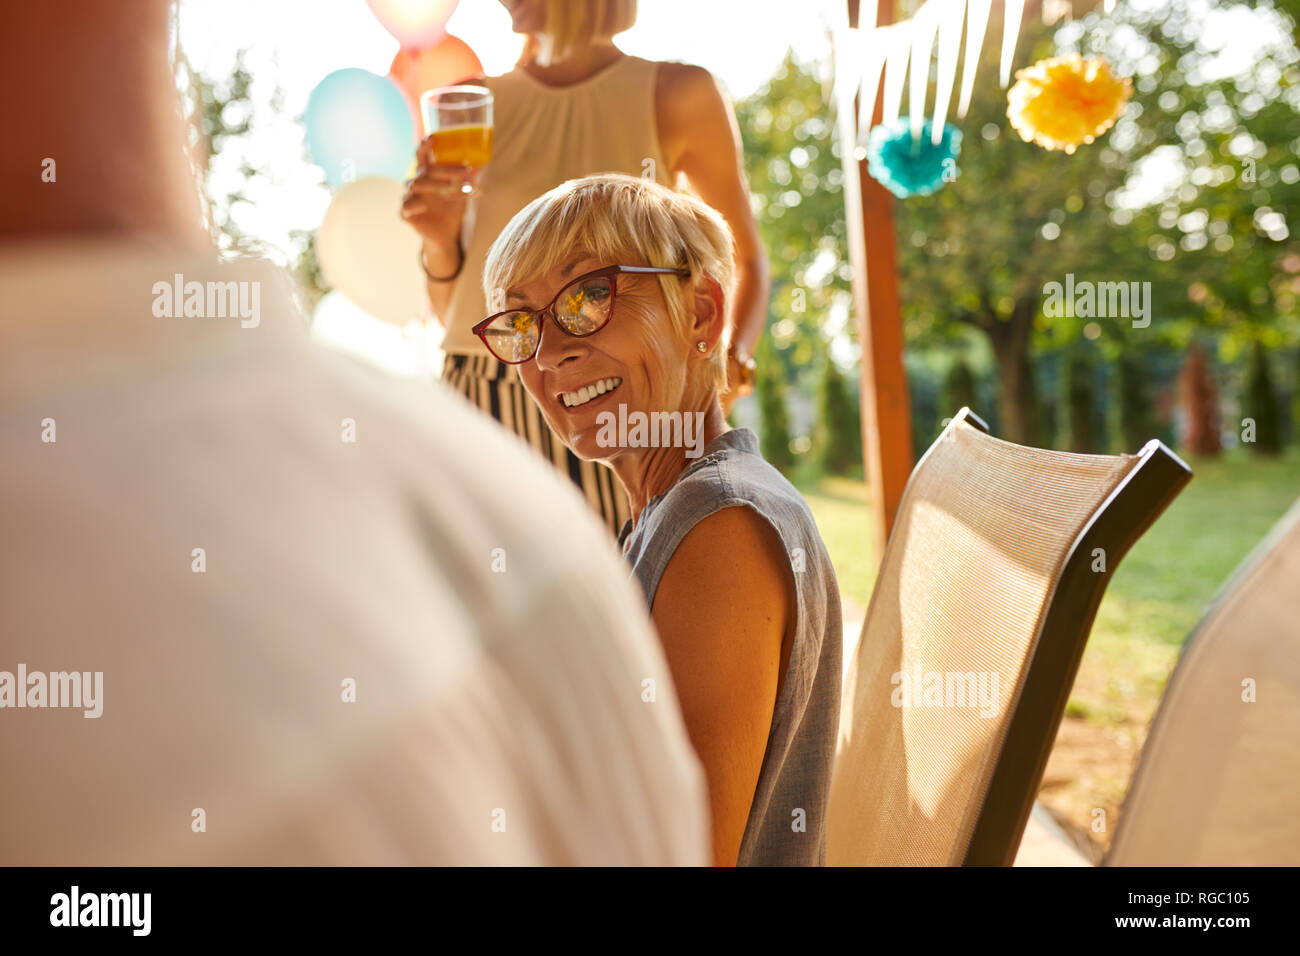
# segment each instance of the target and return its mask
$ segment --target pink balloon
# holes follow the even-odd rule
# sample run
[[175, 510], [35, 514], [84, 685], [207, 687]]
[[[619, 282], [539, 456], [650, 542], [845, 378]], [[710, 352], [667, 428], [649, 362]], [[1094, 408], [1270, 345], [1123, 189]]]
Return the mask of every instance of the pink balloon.
[[427, 90], [482, 75], [483, 69], [478, 57], [466, 43], [453, 35], [447, 34], [437, 45], [430, 49], [415, 51], [403, 49], [398, 52], [391, 63], [389, 74], [396, 84], [417, 100]]
[[385, 29], [398, 40], [403, 49], [423, 49], [434, 46], [444, 35], [447, 22], [458, 5], [458, 0], [366, 0], [368, 6]]

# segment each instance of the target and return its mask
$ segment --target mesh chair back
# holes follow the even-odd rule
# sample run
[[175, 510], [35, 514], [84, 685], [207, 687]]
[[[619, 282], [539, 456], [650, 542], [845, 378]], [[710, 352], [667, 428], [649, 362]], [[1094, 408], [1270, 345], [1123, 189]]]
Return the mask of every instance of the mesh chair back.
[[1118, 561], [1190, 477], [1185, 465], [1156, 441], [1137, 455], [1080, 455], [1025, 447], [992, 438], [980, 419], [963, 408], [918, 464], [903, 495], [846, 685], [828, 820], [828, 863], [856, 865], [1011, 865], [1097, 606]]

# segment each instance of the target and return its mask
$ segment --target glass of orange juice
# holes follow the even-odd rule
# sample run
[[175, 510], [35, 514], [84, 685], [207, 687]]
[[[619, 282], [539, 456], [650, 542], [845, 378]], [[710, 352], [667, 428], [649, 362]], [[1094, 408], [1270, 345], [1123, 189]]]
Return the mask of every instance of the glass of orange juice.
[[[491, 159], [493, 134], [493, 95], [483, 86], [457, 85], [428, 90], [421, 96], [421, 104], [426, 134], [431, 135], [435, 160], [441, 164], [463, 165], [476, 168], [485, 165]], [[468, 194], [474, 191], [468, 182], [462, 185], [462, 191]]]

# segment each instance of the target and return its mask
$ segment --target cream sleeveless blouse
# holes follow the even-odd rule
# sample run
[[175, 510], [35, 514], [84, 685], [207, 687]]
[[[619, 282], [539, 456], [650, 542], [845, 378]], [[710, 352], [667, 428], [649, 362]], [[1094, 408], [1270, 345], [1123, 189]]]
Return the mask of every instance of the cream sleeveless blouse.
[[462, 233], [467, 257], [452, 294], [442, 349], [449, 354], [488, 355], [470, 329], [489, 313], [482, 287], [483, 267], [488, 249], [509, 220], [532, 199], [570, 179], [605, 172], [651, 177], [668, 186], [672, 180], [658, 142], [655, 103], [656, 62], [625, 55], [582, 82], [564, 87], [547, 87], [520, 68], [486, 81], [494, 96], [494, 132], [493, 157], [480, 173], [478, 194], [469, 201]]

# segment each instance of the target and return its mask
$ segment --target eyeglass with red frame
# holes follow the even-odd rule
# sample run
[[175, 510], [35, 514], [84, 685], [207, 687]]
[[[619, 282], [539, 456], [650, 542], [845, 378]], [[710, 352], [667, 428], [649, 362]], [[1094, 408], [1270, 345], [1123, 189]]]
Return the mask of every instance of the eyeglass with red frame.
[[566, 284], [547, 305], [540, 309], [514, 309], [497, 313], [476, 324], [472, 330], [490, 352], [503, 363], [514, 365], [525, 363], [535, 356], [540, 345], [542, 318], [549, 313], [555, 326], [568, 335], [575, 337], [585, 337], [600, 331], [611, 319], [617, 294], [617, 276], [623, 274], [667, 274], [685, 277], [690, 275], [690, 269], [641, 266], [612, 265], [584, 274]]

